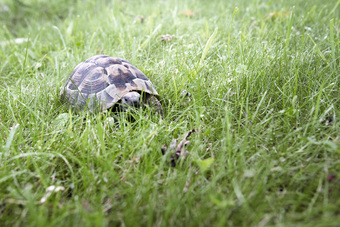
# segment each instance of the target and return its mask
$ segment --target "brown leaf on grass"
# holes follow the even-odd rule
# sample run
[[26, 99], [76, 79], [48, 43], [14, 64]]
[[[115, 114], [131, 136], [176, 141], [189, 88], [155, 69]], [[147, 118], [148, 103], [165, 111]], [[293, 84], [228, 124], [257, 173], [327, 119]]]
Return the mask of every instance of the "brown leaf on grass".
[[100, 47], [98, 47], [95, 52], [97, 53], [95, 54], [105, 54], [105, 50]]
[[123, 172], [122, 176], [120, 180], [124, 182], [125, 184], [126, 180], [126, 170], [123, 170]]
[[[174, 139], [170, 145], [169, 150], [175, 150], [175, 147], [176, 149], [178, 139], [175, 139], [175, 141]], [[161, 149], [162, 154], [164, 155], [168, 149], [167, 144], [164, 144]]]
[[187, 106], [191, 104], [192, 98], [192, 94], [189, 92], [185, 90], [183, 90], [180, 95], [180, 96], [182, 99], [181, 105], [183, 106]]
[[86, 212], [90, 212], [90, 205], [89, 201], [88, 201], [83, 198], [82, 201], [82, 205], [84, 209]]
[[340, 183], [340, 181], [336, 175], [331, 173], [328, 173], [327, 178], [327, 182], [328, 180], [329, 186], [328, 193], [333, 193], [339, 191]]
[[[185, 137], [181, 140], [179, 144], [177, 146], [178, 139], [175, 139], [170, 145], [169, 150], [175, 150], [175, 152], [171, 157], [171, 166], [174, 167], [176, 166], [176, 162], [181, 156], [183, 157], [187, 156], [189, 152], [184, 150], [185, 146], [191, 142], [188, 140], [187, 140], [189, 136], [193, 133], [199, 131], [195, 129], [193, 129], [188, 132]], [[161, 149], [163, 155], [165, 154], [168, 149], [167, 145], [165, 144], [164, 144]]]
[[327, 179], [328, 177], [328, 182], [330, 183], [334, 181], [336, 179], [336, 175], [332, 174], [328, 174]]
[[[36, 204], [44, 204], [53, 193], [56, 193], [60, 191], [65, 191], [65, 188], [62, 186], [58, 186], [52, 185], [47, 188], [46, 187], [46, 192], [42, 198], [38, 201], [34, 202]], [[20, 205], [24, 205], [28, 202], [27, 201], [14, 199], [10, 198], [5, 200], [5, 203], [12, 204]]]
[[166, 155], [165, 154], [167, 150], [168, 149], [166, 144], [164, 144], [161, 148], [162, 155]]
[[327, 126], [332, 126], [336, 118], [336, 116], [328, 115], [326, 116], [325, 117], [325, 118], [320, 119], [320, 123], [322, 123], [326, 125]]
[[143, 23], [145, 20], [144, 16], [137, 16], [135, 19], [136, 22]]
[[139, 163], [139, 162], [141, 158], [142, 157], [137, 157], [133, 156], [131, 160], [127, 161], [131, 164], [135, 164]]
[[185, 11], [181, 11], [180, 14], [181, 16], [192, 17], [196, 14], [196, 12], [192, 10], [183, 10]]
[[273, 21], [275, 21], [277, 19], [282, 19], [286, 18], [290, 16], [292, 12], [290, 11], [278, 11], [270, 13], [265, 17], [266, 20], [270, 20], [269, 19]]
[[208, 147], [206, 148], [206, 152], [210, 152], [211, 153], [211, 157], [214, 158], [215, 158], [213, 149], [212, 148], [212, 143], [208, 143]]
[[110, 211], [112, 209], [113, 205], [112, 206], [112, 201], [109, 197], [108, 200], [107, 198], [103, 205], [103, 210], [105, 213]]
[[187, 192], [190, 185], [190, 182], [186, 182], [184, 189], [183, 187], [183, 192]]
[[21, 205], [25, 205], [26, 203], [26, 201], [13, 199], [11, 198], [8, 199], [7, 200], [6, 198], [5, 203], [12, 204]]

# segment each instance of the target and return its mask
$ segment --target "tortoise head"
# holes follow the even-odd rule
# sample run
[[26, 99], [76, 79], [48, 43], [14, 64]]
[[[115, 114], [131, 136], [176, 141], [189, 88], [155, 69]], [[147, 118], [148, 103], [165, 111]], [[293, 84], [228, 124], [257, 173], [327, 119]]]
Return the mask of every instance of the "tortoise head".
[[141, 98], [141, 94], [135, 91], [133, 91], [128, 93], [121, 98], [121, 102], [122, 106], [121, 107], [123, 111], [127, 110], [128, 108], [133, 107], [137, 108], [141, 106], [142, 102]]

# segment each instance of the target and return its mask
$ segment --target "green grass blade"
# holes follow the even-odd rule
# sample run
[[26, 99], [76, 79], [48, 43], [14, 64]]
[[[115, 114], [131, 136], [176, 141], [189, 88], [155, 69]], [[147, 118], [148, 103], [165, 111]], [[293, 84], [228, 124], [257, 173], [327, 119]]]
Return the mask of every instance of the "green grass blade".
[[203, 62], [206, 56], [214, 41], [218, 33], [218, 28], [215, 28], [214, 32], [212, 34], [207, 41], [204, 49], [201, 56], [199, 63], [199, 68], [202, 68], [203, 64]]
[[234, 7], [236, 8], [234, 9], [231, 21], [229, 30], [228, 35], [227, 47], [228, 49], [228, 57], [230, 57], [230, 48], [231, 32], [232, 26], [234, 18], [238, 10], [238, 7]]

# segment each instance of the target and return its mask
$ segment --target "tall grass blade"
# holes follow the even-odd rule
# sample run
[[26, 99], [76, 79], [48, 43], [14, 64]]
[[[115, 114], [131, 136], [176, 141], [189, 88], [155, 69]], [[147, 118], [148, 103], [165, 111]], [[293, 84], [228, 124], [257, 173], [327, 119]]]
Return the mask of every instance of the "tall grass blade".
[[64, 38], [60, 30], [57, 26], [51, 26], [56, 30], [57, 30], [58, 33], [63, 45], [65, 51], [66, 47], [66, 46]]
[[0, 184], [16, 176], [23, 174], [27, 172], [26, 170], [21, 170], [23, 171], [14, 172], [11, 174], [0, 179]]
[[228, 38], [227, 47], [228, 57], [230, 57], [230, 46], [231, 32], [233, 21], [236, 14], [238, 10], [238, 6], [237, 8], [236, 6], [233, 12], [232, 19], [230, 25], [229, 31], [228, 34]]
[[291, 33], [292, 29], [294, 16], [295, 8], [294, 6], [293, 9], [291, 13], [289, 22], [286, 35], [286, 39], [284, 53], [284, 59], [287, 66], [287, 50], [288, 52], [291, 37]]
[[203, 62], [206, 56], [214, 41], [218, 33], [218, 28], [215, 28], [215, 29], [213, 33], [209, 38], [202, 53], [202, 55], [199, 63], [199, 67], [201, 70], [203, 63]]
[[332, 62], [333, 70], [337, 69], [336, 68], [336, 56], [335, 58], [336, 54], [336, 50], [334, 38], [334, 19], [331, 19], [330, 22], [330, 36], [331, 48]]
[[16, 125], [12, 126], [11, 130], [7, 139], [6, 144], [4, 148], [5, 148], [5, 152], [8, 152], [12, 144], [14, 137], [15, 134], [19, 126], [19, 124], [14, 124]]

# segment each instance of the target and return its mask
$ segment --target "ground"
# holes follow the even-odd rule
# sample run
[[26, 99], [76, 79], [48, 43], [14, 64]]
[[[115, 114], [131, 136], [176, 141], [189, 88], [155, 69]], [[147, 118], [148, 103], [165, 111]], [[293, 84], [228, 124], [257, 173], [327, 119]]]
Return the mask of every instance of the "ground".
[[[167, 1], [145, 0], [87, 1], [47, 0], [0, 0], [0, 222], [2, 226], [180, 226], [334, 226], [340, 223], [339, 209], [340, 203], [340, 97], [339, 90], [340, 0], [311, 0], [307, 1], [265, 0], [212, 1], [196, 0]], [[59, 93], [67, 78], [77, 64], [96, 54], [103, 54], [127, 59], [149, 77], [159, 94], [164, 111], [164, 120], [147, 109], [138, 109], [132, 113], [136, 121], [130, 122], [124, 113], [113, 117], [106, 113], [76, 112], [60, 101]], [[182, 154], [176, 159], [174, 140], [181, 142], [190, 130], [195, 130], [186, 140], [191, 142], [181, 149]]]

